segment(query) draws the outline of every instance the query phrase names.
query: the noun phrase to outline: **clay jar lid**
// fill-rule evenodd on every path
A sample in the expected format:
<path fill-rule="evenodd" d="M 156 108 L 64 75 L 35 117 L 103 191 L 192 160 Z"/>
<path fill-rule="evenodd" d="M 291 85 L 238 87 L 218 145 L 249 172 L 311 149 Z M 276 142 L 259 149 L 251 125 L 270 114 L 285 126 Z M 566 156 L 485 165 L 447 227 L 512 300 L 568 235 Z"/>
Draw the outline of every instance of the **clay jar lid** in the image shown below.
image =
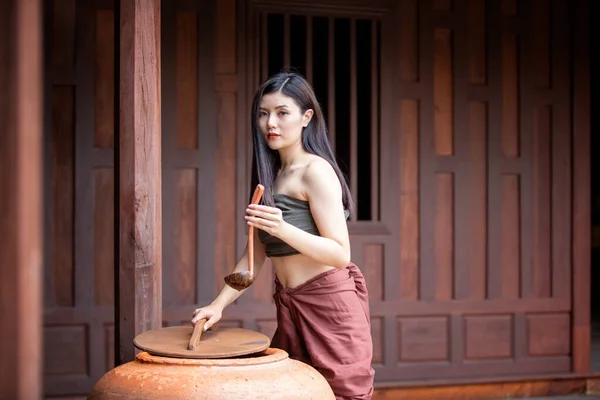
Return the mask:
<path fill-rule="evenodd" d="M 219 359 L 243 356 L 262 352 L 269 348 L 270 344 L 269 337 L 259 332 L 241 328 L 224 327 L 203 332 L 196 350 L 187 350 L 193 330 L 193 326 L 173 326 L 144 332 L 135 337 L 134 342 L 135 346 L 151 355 L 169 357 L 193 359 Z"/>

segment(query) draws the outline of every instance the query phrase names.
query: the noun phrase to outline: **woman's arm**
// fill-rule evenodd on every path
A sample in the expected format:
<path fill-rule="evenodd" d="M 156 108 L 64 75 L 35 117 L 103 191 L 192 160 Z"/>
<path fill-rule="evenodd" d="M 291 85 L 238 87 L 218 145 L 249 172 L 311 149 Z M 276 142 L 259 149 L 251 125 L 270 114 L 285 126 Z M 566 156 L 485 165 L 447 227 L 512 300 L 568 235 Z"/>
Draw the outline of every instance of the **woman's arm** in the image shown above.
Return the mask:
<path fill-rule="evenodd" d="M 210 305 L 196 309 L 193 314 L 191 324 L 195 324 L 202 319 L 207 319 L 203 330 L 207 330 L 221 319 L 223 310 L 234 301 L 241 296 L 245 289 L 240 291 L 232 288 L 225 284 L 223 288 L 219 294 Z M 254 275 L 258 276 L 265 262 L 266 256 L 264 245 L 260 242 L 257 230 L 254 230 L 253 238 L 254 262 Z M 248 248 L 248 242 L 242 256 L 238 261 L 233 272 L 243 272 L 248 270 Z"/>
<path fill-rule="evenodd" d="M 308 256 L 320 263 L 342 269 L 350 263 L 351 255 L 349 237 L 343 206 L 341 185 L 331 165 L 325 160 L 320 159 L 310 163 L 307 167 L 303 177 L 303 184 L 305 188 L 305 194 L 309 202 L 312 215 L 319 231 L 320 236 L 310 234 L 283 221 L 281 217 L 281 211 L 273 207 L 259 206 L 249 206 L 251 217 L 246 219 L 256 227 L 282 240 L 303 254 Z"/>

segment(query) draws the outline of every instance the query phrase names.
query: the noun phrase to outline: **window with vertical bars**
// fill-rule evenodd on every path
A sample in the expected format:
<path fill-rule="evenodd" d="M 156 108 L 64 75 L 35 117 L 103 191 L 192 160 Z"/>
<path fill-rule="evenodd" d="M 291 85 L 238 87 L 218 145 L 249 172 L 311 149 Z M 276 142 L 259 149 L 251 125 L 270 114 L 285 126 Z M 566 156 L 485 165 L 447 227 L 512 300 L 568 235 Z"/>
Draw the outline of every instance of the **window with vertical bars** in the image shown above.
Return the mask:
<path fill-rule="evenodd" d="M 352 217 L 352 221 L 378 221 L 380 216 L 379 157 L 380 135 L 380 22 L 376 20 L 320 16 L 265 13 L 260 17 L 260 75 L 263 80 L 285 68 L 289 68 L 304 75 L 313 86 L 323 109 L 328 126 L 331 141 L 340 166 L 347 177 L 356 205 L 356 211 Z"/>

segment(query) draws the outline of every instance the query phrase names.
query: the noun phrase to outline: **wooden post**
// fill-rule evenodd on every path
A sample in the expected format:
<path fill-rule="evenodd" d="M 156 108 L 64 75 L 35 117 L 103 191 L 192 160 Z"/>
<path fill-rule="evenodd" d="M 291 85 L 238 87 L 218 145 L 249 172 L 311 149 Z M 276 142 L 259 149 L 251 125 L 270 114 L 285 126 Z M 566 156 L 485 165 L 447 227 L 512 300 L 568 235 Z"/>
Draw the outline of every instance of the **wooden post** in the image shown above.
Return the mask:
<path fill-rule="evenodd" d="M 42 246 L 41 179 L 42 99 L 41 12 L 40 0 L 8 0 L 0 2 L 0 327 L 0 399 L 41 399 L 41 370 L 42 366 L 41 343 L 42 310 L 41 306 Z"/>
<path fill-rule="evenodd" d="M 117 291 L 118 303 L 117 337 L 119 349 L 117 365 L 134 359 L 136 351 L 132 341 L 135 336 L 145 331 L 160 328 L 162 324 L 162 309 L 161 260 L 162 256 L 161 179 L 161 122 L 160 55 L 160 0 L 120 0 L 120 114 L 119 137 L 119 278 Z"/>
<path fill-rule="evenodd" d="M 590 51 L 590 0 L 576 0 L 574 4 L 573 20 L 572 20 L 574 35 L 572 42 L 573 46 L 574 67 L 573 98 L 573 120 L 572 124 L 574 160 L 573 167 L 573 251 L 572 255 L 573 275 L 572 291 L 573 295 L 573 307 L 572 334 L 573 356 L 572 368 L 573 372 L 584 373 L 590 371 L 591 339 L 590 303 L 591 255 L 591 228 L 590 189 L 591 181 L 590 158 Z"/>

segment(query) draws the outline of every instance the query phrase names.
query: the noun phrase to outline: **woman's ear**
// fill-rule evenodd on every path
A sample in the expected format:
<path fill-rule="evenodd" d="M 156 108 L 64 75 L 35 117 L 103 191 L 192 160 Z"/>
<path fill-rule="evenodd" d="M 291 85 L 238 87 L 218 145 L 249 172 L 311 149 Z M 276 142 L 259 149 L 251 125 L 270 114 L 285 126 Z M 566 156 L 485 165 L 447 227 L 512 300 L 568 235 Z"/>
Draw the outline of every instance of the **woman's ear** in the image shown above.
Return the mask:
<path fill-rule="evenodd" d="M 307 127 L 307 126 L 312 118 L 313 114 L 313 110 L 312 109 L 308 109 L 304 114 L 303 119 L 303 127 Z"/>

